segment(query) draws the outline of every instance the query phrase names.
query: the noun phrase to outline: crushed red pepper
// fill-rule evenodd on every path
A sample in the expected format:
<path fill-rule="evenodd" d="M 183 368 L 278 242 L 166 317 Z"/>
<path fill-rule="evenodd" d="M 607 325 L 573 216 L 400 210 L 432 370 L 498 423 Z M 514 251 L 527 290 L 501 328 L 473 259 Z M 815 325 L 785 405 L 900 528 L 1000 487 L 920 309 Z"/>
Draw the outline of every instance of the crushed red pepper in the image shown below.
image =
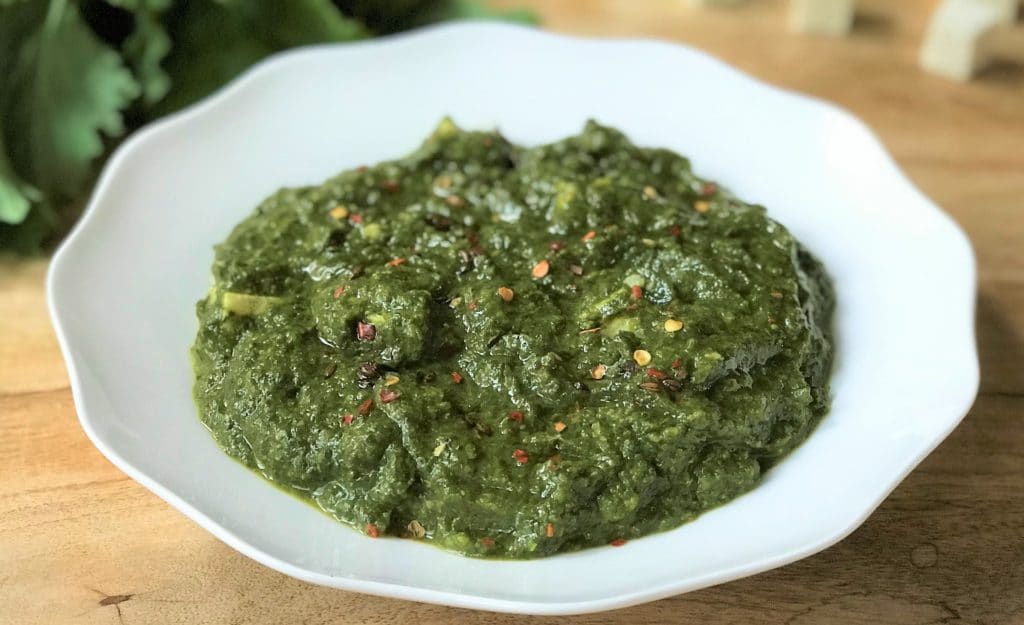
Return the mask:
<path fill-rule="evenodd" d="M 667 374 L 657 369 L 652 367 L 647 369 L 646 372 L 648 376 L 658 380 L 663 380 L 669 377 Z"/>
<path fill-rule="evenodd" d="M 373 341 L 376 337 L 376 329 L 375 325 L 361 321 L 358 321 L 356 329 L 356 338 L 360 341 Z"/>

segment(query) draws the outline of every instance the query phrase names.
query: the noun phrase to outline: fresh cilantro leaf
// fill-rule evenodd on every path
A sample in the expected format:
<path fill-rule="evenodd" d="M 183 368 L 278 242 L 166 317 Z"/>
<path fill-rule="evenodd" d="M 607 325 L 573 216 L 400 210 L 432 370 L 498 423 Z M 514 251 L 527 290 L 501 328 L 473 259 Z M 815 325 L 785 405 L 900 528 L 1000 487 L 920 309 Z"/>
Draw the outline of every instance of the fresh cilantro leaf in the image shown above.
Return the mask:
<path fill-rule="evenodd" d="M 275 52 L 293 46 L 326 42 L 347 41 L 364 37 L 366 33 L 358 23 L 343 16 L 329 0 L 295 0 L 287 2 L 263 2 L 259 0 L 193 0 L 179 5 L 168 14 L 167 26 L 174 47 L 165 64 L 173 86 L 167 97 L 156 107 L 155 114 L 165 114 L 189 104 L 207 95 L 232 79 L 254 63 Z"/>
<path fill-rule="evenodd" d="M 297 46 L 329 42 L 346 42 L 366 37 L 367 33 L 360 23 L 345 17 L 330 0 L 293 0 L 287 3 L 266 2 L 255 0 L 236 0 L 232 2 L 243 15 L 253 30 L 253 34 L 266 45 L 276 50 Z"/>
<path fill-rule="evenodd" d="M 115 138 L 124 131 L 120 112 L 138 93 L 138 87 L 117 53 L 100 42 L 80 17 L 76 6 L 64 0 L 51 0 L 42 24 L 22 45 L 4 89 L 9 89 L 3 110 L 4 130 L 15 169 L 52 200 L 61 201 L 76 197 L 92 174 L 92 161 L 104 151 L 101 133 Z"/>
<path fill-rule="evenodd" d="M 140 11 L 146 10 L 158 13 L 167 10 L 172 4 L 172 0 L 105 0 L 108 4 L 134 13 Z"/>
<path fill-rule="evenodd" d="M 20 178 L 10 164 L 3 141 L 2 133 L 0 135 L 0 221 L 9 224 L 17 224 L 22 222 L 28 214 L 33 202 L 39 201 L 41 197 L 39 192 Z"/>
<path fill-rule="evenodd" d="M 162 22 L 162 16 L 172 5 L 172 0 L 103 0 L 110 7 L 114 7 L 130 17 L 130 32 L 114 39 L 104 38 L 110 43 L 119 47 L 139 84 L 142 91 L 142 104 L 149 105 L 155 103 L 167 93 L 170 87 L 170 79 L 162 67 L 162 63 L 171 49 L 171 41 Z M 104 25 L 117 21 L 105 13 L 91 23 L 95 25 Z M 98 0 L 79 0 L 85 2 L 83 11 L 102 3 Z"/>
<path fill-rule="evenodd" d="M 431 22 L 472 19 L 510 21 L 530 25 L 536 25 L 539 21 L 538 16 L 532 11 L 528 9 L 498 9 L 490 7 L 480 0 L 445 0 L 438 3 L 426 16 L 426 21 Z"/>
<path fill-rule="evenodd" d="M 50 239 L 58 225 L 59 220 L 55 211 L 44 201 L 33 202 L 32 209 L 20 224 L 8 224 L 0 222 L 0 250 L 7 250 L 24 255 L 34 255 L 42 252 L 44 244 Z"/>
<path fill-rule="evenodd" d="M 5 138 L 9 131 L 9 125 L 3 112 L 11 97 L 10 77 L 13 71 L 17 57 L 30 32 L 34 31 L 45 17 L 45 7 L 37 3 L 20 2 L 15 4 L 9 0 L 0 0 L 0 223 L 17 224 L 23 221 L 30 210 L 32 201 L 39 199 L 39 192 L 28 184 L 15 169 L 8 151 Z"/>
<path fill-rule="evenodd" d="M 161 22 L 157 11 L 146 9 L 139 9 L 135 15 L 135 29 L 125 41 L 123 47 L 124 55 L 130 64 L 141 87 L 143 104 L 150 105 L 158 101 L 167 94 L 171 86 L 171 79 L 161 65 L 171 48 L 171 41 Z"/>
<path fill-rule="evenodd" d="M 439 4 L 439 0 L 334 0 L 334 4 L 340 8 L 344 14 L 359 20 L 375 33 L 380 34 L 394 33 L 414 27 L 422 20 L 422 15 L 431 10 Z M 441 4 L 447 0 L 440 0 Z"/>

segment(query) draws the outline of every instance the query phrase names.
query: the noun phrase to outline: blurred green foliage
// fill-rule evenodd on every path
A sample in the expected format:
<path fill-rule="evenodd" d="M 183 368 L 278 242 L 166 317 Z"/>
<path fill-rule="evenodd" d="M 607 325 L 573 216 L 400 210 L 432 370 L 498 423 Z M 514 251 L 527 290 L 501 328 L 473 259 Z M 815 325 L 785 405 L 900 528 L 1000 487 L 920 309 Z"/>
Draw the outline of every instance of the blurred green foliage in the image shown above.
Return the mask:
<path fill-rule="evenodd" d="M 535 24 L 535 15 L 524 10 L 496 11 L 476 0 L 0 0 L 0 249 L 27 254 L 38 253 L 71 225 L 92 183 L 100 161 L 129 130 L 204 97 L 264 57 L 281 50 L 307 44 L 352 41 L 440 21 L 459 19 L 503 19 Z"/>

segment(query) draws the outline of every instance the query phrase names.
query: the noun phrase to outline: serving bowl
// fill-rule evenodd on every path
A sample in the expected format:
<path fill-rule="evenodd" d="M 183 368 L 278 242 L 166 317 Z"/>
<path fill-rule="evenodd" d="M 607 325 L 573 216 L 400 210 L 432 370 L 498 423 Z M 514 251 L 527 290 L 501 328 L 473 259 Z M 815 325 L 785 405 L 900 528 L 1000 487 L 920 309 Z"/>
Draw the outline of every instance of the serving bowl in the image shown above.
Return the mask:
<path fill-rule="evenodd" d="M 581 40 L 506 25 L 461 23 L 353 45 L 316 47 L 285 53 L 263 62 L 213 97 L 136 133 L 109 161 L 83 218 L 53 259 L 48 280 L 50 310 L 67 364 L 79 418 L 90 439 L 115 465 L 233 548 L 278 571 L 317 584 L 381 595 L 489 610 L 542 614 L 580 613 L 627 606 L 754 574 L 818 552 L 852 532 L 886 496 L 963 418 L 978 391 L 978 366 L 973 334 L 975 271 L 970 244 L 954 223 L 907 180 L 868 129 L 853 116 L 831 105 L 761 83 L 693 49 L 650 41 Z M 639 145 L 667 147 L 690 157 L 698 174 L 719 181 L 741 198 L 764 205 L 824 262 L 838 291 L 832 409 L 807 441 L 770 472 L 755 490 L 674 530 L 609 547 L 529 561 L 473 560 L 414 541 L 367 538 L 274 487 L 221 452 L 199 421 L 191 397 L 192 374 L 187 352 L 196 332 L 194 304 L 207 290 L 213 248 L 261 199 L 281 186 L 316 184 L 340 170 L 402 155 L 416 146 L 444 114 L 466 128 L 499 128 L 513 141 L 528 144 L 557 140 L 578 131 L 590 116 L 624 131 Z"/>

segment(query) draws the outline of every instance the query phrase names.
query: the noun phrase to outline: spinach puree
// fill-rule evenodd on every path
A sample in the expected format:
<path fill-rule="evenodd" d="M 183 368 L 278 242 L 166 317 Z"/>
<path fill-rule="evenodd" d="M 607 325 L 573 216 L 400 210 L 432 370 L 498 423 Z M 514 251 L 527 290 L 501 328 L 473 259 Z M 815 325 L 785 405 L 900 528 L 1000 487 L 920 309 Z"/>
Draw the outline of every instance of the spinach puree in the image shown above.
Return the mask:
<path fill-rule="evenodd" d="M 198 413 L 226 452 L 371 537 L 391 535 L 423 540 L 469 555 L 527 558 L 611 543 L 671 528 L 754 487 L 762 473 L 803 440 L 829 405 L 831 287 L 820 264 L 761 207 L 747 204 L 692 173 L 688 160 L 668 150 L 636 148 L 620 132 L 590 121 L 580 135 L 534 149 L 515 146 L 496 133 L 462 131 L 446 119 L 419 149 L 403 159 L 342 173 L 320 186 L 280 190 L 265 201 L 216 248 L 212 290 L 198 305 L 199 331 L 192 351 Z"/>

